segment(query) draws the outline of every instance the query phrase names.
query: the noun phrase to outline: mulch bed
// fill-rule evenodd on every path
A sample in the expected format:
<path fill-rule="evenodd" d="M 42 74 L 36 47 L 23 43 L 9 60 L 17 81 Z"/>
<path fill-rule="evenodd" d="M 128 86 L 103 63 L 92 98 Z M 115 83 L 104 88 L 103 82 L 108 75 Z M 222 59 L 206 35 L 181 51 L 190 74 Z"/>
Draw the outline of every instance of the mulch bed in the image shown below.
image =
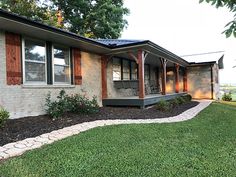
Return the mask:
<path fill-rule="evenodd" d="M 191 102 L 183 104 L 167 112 L 163 112 L 159 111 L 154 107 L 149 108 L 145 109 L 140 109 L 131 107 L 127 108 L 121 107 L 101 107 L 98 113 L 90 115 L 67 114 L 63 117 L 59 119 L 53 120 L 47 115 L 31 117 L 27 117 L 13 120 L 8 120 L 4 126 L 0 128 L 0 146 L 4 145 L 8 143 L 14 142 L 28 138 L 38 136 L 42 134 L 51 132 L 51 131 L 63 128 L 69 126 L 84 122 L 99 120 L 118 119 L 149 119 L 169 117 L 175 116 L 199 104 L 198 102 L 192 101 Z"/>

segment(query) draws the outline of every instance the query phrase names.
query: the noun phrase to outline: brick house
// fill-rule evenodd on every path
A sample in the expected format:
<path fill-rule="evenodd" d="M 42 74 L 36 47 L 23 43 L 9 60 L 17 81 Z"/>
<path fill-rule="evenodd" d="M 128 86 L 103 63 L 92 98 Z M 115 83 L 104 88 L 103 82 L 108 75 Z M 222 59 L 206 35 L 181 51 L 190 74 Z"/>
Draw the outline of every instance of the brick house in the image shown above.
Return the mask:
<path fill-rule="evenodd" d="M 0 10 L 0 105 L 7 109 L 10 113 L 12 118 L 18 118 L 28 116 L 33 116 L 44 114 L 45 97 L 50 91 L 53 97 L 57 96 L 60 90 L 64 89 L 68 93 L 74 94 L 76 93 L 85 94 L 89 97 L 96 96 L 100 106 L 136 106 L 143 107 L 154 104 L 162 99 L 167 100 L 186 93 L 190 93 L 195 98 L 204 98 L 213 99 L 217 98 L 218 91 L 218 66 L 217 62 L 191 63 L 150 41 L 146 40 L 94 40 L 82 37 L 70 32 L 62 30 L 42 24 L 8 12 Z"/>

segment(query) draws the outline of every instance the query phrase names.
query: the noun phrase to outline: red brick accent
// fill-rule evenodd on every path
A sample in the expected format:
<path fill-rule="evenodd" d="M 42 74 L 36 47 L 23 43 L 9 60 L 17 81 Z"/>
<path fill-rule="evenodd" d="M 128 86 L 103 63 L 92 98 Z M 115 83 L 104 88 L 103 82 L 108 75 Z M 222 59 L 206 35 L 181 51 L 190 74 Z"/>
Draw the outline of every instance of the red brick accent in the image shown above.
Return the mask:
<path fill-rule="evenodd" d="M 82 83 L 82 76 L 81 61 L 81 53 L 79 49 L 75 48 L 73 48 L 73 56 L 74 64 L 73 62 L 74 66 L 73 64 L 74 68 L 74 84 L 77 85 L 81 85 Z"/>
<path fill-rule="evenodd" d="M 177 64 L 175 64 L 175 92 L 178 93 L 179 93 L 179 65 Z"/>
<path fill-rule="evenodd" d="M 183 91 L 186 92 L 188 91 L 187 80 L 187 69 L 186 67 L 184 71 L 183 82 Z"/>
<path fill-rule="evenodd" d="M 162 95 L 166 95 L 166 66 L 167 60 L 163 58 L 160 58 L 162 67 Z"/>
<path fill-rule="evenodd" d="M 101 68 L 102 84 L 102 99 L 104 99 L 108 97 L 107 90 L 107 69 L 108 57 L 106 56 L 102 56 L 101 59 Z"/>
<path fill-rule="evenodd" d="M 6 32 L 5 36 L 6 48 L 6 67 L 7 81 L 7 85 L 18 85 L 22 84 L 22 76 L 21 57 L 21 39 L 20 35 L 7 32 Z"/>
<path fill-rule="evenodd" d="M 139 76 L 138 74 L 139 78 L 139 98 L 145 98 L 145 92 L 144 77 L 144 59 L 143 52 L 142 50 L 138 50 L 138 59 L 137 57 L 138 62 L 138 66 L 139 70 L 138 68 Z"/>

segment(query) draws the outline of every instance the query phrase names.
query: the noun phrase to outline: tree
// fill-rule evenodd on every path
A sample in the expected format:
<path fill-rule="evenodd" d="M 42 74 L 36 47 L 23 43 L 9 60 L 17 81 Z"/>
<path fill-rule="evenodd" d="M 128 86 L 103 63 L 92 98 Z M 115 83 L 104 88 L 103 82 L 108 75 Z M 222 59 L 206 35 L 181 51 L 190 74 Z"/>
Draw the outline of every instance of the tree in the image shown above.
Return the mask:
<path fill-rule="evenodd" d="M 13 12 L 22 16 L 28 17 L 29 18 L 35 21 L 43 22 L 49 25 L 56 26 L 57 22 L 56 13 L 55 11 L 49 11 L 49 10 L 46 4 L 42 3 L 42 1 L 40 0 L 1 0 L 0 3 L 0 8 L 4 9 L 8 11 Z"/>
<path fill-rule="evenodd" d="M 129 10 L 123 6 L 123 0 L 2 0 L 0 3 L 0 7 L 7 10 L 30 18 L 34 20 L 41 21 L 47 24 L 63 28 L 70 31 L 86 37 L 95 38 L 118 38 L 123 30 L 128 24 L 124 17 L 124 16 L 129 14 Z M 58 26 L 57 21 L 57 16 L 59 9 L 62 14 L 63 18 L 62 25 Z"/>
<path fill-rule="evenodd" d="M 235 13 L 234 18 L 234 19 L 227 24 L 226 23 L 226 27 L 225 25 L 226 30 L 222 32 L 225 33 L 225 34 L 227 38 L 231 36 L 232 34 L 235 38 L 236 36 L 236 0 L 200 0 L 199 2 L 201 3 L 205 1 L 208 3 L 210 3 L 216 7 L 216 8 L 223 7 L 227 7 L 230 11 L 231 12 Z"/>
<path fill-rule="evenodd" d="M 123 0 L 81 0 L 77 1 L 73 0 L 52 0 L 54 4 L 54 9 L 58 8 L 61 9 L 64 17 L 64 23 L 67 28 L 72 32 L 77 33 L 84 36 L 92 38 L 118 38 L 120 35 L 124 27 L 126 27 L 128 23 L 123 17 L 128 14 L 129 14 L 129 10 L 123 6 Z"/>

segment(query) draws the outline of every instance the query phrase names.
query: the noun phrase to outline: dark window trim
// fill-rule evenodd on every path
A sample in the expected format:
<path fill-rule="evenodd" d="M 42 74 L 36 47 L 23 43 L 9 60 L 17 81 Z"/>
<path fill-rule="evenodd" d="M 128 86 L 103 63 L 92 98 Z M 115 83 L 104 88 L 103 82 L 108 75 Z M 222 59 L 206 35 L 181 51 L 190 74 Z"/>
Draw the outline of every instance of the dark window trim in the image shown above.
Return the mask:
<path fill-rule="evenodd" d="M 47 63 L 46 69 L 47 67 L 47 83 L 48 85 L 52 85 L 53 84 L 52 79 L 53 81 L 52 77 L 53 77 L 52 73 L 53 75 L 52 70 L 52 42 L 46 41 L 46 54 L 47 60 L 46 65 Z"/>
<path fill-rule="evenodd" d="M 74 62 L 73 64 L 74 59 L 73 54 L 73 50 L 71 46 L 70 49 L 70 66 L 71 74 L 70 72 L 71 76 L 71 85 L 74 85 Z"/>
<path fill-rule="evenodd" d="M 21 75 L 21 79 L 22 77 L 21 82 L 22 85 L 24 81 L 23 82 L 24 78 L 23 79 L 24 75 L 23 72 L 24 74 L 23 63 L 23 46 L 22 42 L 23 38 L 21 34 L 20 36 L 20 53 L 21 61 L 20 59 L 21 64 L 20 62 L 21 66 L 21 72 L 22 70 Z"/>

